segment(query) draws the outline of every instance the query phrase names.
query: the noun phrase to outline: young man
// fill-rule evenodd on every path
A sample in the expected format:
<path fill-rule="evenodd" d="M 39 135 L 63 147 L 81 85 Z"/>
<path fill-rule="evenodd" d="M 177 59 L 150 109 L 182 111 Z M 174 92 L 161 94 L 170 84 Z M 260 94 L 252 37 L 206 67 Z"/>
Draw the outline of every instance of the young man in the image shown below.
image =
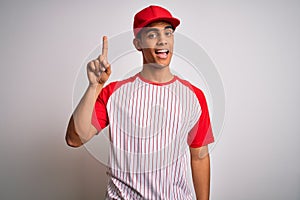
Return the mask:
<path fill-rule="evenodd" d="M 102 54 L 96 59 L 89 62 L 87 66 L 89 85 L 84 95 L 75 110 L 68 125 L 66 137 L 67 144 L 73 147 L 78 147 L 88 141 L 102 129 L 109 125 L 109 136 L 111 144 L 110 155 L 110 166 L 108 170 L 109 181 L 106 195 L 107 199 L 192 199 L 192 190 L 189 186 L 186 175 L 187 169 L 187 156 L 185 150 L 188 144 L 190 150 L 192 175 L 197 200 L 209 200 L 210 182 L 210 160 L 207 145 L 214 141 L 212 133 L 207 105 L 203 92 L 188 82 L 179 78 L 171 73 L 169 65 L 173 54 L 174 32 L 180 21 L 172 16 L 170 12 L 158 6 L 149 6 L 136 14 L 134 20 L 134 38 L 133 42 L 136 49 L 142 53 L 143 59 L 143 67 L 140 73 L 125 80 L 113 82 L 104 87 L 111 73 L 111 67 L 107 60 L 108 46 L 107 38 L 103 37 Z"/>

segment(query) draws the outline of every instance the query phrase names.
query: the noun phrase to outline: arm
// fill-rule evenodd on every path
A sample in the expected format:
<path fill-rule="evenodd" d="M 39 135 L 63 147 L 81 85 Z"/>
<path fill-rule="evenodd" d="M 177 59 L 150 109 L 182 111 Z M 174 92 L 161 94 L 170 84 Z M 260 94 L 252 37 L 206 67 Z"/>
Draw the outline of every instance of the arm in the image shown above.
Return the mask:
<path fill-rule="evenodd" d="M 77 106 L 70 119 L 67 129 L 65 138 L 68 145 L 74 147 L 78 147 L 89 140 L 97 133 L 97 129 L 91 124 L 91 121 L 95 103 L 98 96 L 102 89 L 104 84 L 108 79 L 111 73 L 110 65 L 107 61 L 107 53 L 108 45 L 107 38 L 103 36 L 103 41 L 102 54 L 96 59 L 89 62 L 87 66 L 87 73 L 89 81 L 89 85 L 86 91 L 81 100 Z"/>
<path fill-rule="evenodd" d="M 86 91 L 80 102 L 73 113 L 69 121 L 68 128 L 67 126 L 66 138 L 65 138 L 68 145 L 72 147 L 78 147 L 80 146 L 91 139 L 97 132 L 97 130 L 91 123 L 92 116 L 93 110 L 97 97 L 102 89 L 103 86 L 99 85 L 98 87 L 89 86 Z"/>
<path fill-rule="evenodd" d="M 196 148 L 190 148 L 191 160 L 191 165 L 193 182 L 197 200 L 209 200 L 210 186 L 210 158 L 207 145 L 202 147 Z"/>

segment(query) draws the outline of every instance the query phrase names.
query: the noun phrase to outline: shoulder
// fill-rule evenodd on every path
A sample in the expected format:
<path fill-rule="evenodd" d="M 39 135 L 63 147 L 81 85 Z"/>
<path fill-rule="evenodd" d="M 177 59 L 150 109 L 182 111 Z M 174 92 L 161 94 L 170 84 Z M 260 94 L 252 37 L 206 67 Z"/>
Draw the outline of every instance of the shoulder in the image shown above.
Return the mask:
<path fill-rule="evenodd" d="M 188 81 L 181 78 L 177 77 L 177 80 L 182 84 L 188 88 L 191 92 L 195 94 L 199 101 L 201 101 L 205 100 L 205 96 L 202 90 L 193 84 Z"/>
<path fill-rule="evenodd" d="M 134 81 L 136 79 L 136 75 L 133 76 L 128 78 L 127 78 L 123 80 L 114 81 L 109 83 L 105 86 L 104 87 L 100 93 L 99 97 L 103 98 L 104 97 L 108 98 L 112 95 L 111 94 L 115 92 L 123 86 Z"/>

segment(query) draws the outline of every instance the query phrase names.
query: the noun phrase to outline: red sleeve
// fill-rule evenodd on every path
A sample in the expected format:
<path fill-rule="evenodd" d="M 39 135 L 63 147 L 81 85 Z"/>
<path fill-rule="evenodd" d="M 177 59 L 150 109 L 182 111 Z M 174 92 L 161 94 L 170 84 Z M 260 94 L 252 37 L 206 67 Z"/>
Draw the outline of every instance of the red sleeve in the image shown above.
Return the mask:
<path fill-rule="evenodd" d="M 99 131 L 106 127 L 109 123 L 109 120 L 106 107 L 108 99 L 109 99 L 110 95 L 111 95 L 115 85 L 115 82 L 111 83 L 102 89 L 95 103 L 94 110 L 93 109 L 92 119 L 91 121 L 93 126 Z"/>
<path fill-rule="evenodd" d="M 199 89 L 193 86 L 192 85 L 193 90 L 196 95 L 201 107 L 201 114 L 198 120 L 189 133 L 188 136 L 187 142 L 190 147 L 195 148 L 207 145 L 208 144 L 214 142 L 214 138 L 213 136 L 212 129 L 210 121 L 209 113 L 206 100 L 203 92 Z"/>

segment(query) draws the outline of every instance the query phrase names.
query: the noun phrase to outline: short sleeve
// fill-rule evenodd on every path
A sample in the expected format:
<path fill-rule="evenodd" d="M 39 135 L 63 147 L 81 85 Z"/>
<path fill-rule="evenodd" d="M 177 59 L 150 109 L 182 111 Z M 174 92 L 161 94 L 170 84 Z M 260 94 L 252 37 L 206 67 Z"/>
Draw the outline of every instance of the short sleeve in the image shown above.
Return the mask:
<path fill-rule="evenodd" d="M 201 113 L 199 118 L 193 127 L 190 131 L 188 135 L 187 142 L 190 147 L 195 148 L 207 145 L 208 144 L 214 142 L 214 139 L 211 125 L 207 103 L 203 92 L 199 89 L 193 86 L 193 90 L 196 95 L 201 108 Z"/>
<path fill-rule="evenodd" d="M 109 124 L 109 120 L 107 112 L 107 107 L 106 109 L 107 102 L 110 96 L 112 91 L 111 88 L 114 84 L 110 84 L 108 85 L 102 89 L 95 103 L 94 109 L 93 111 L 92 118 L 91 122 L 94 127 L 99 131 L 105 128 Z"/>

